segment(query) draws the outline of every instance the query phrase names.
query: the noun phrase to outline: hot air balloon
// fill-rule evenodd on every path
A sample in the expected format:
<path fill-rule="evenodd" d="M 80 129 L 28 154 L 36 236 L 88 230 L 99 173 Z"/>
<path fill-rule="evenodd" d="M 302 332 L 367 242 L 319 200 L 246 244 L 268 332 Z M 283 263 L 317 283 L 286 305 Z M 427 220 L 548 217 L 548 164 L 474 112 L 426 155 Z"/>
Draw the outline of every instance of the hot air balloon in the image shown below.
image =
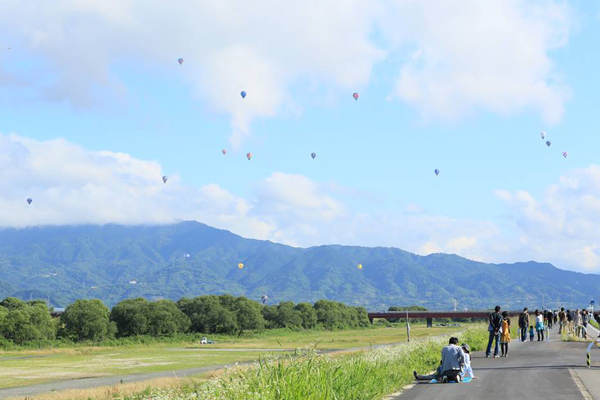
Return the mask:
<path fill-rule="evenodd" d="M 34 201 L 33 200 L 32 198 L 27 198 L 27 200 L 26 200 L 28 204 L 30 204 Z"/>
<path fill-rule="evenodd" d="M 248 160 L 251 160 L 252 158 L 252 153 L 247 153 L 246 157 L 247 157 Z"/>
<path fill-rule="evenodd" d="M 317 154 L 313 152 L 314 153 L 311 153 L 312 160 L 313 159 L 315 159 L 317 155 L 315 155 Z"/>
<path fill-rule="evenodd" d="M 546 141 L 546 144 L 549 148 L 551 145 L 551 141 Z"/>
<path fill-rule="evenodd" d="M 435 169 L 434 171 L 436 176 L 438 176 L 440 172 L 439 169 Z"/>
<path fill-rule="evenodd" d="M 360 271 L 363 267 L 362 264 L 358 264 L 358 266 L 357 266 Z"/>
<path fill-rule="evenodd" d="M 162 179 L 164 184 L 165 182 L 165 185 L 168 179 L 168 177 L 167 176 L 163 176 Z"/>
<path fill-rule="evenodd" d="M 180 58 L 177 60 L 180 65 L 182 65 L 184 61 L 184 59 L 182 58 Z"/>
<path fill-rule="evenodd" d="M 238 267 L 240 270 L 244 268 L 244 264 L 243 263 L 239 263 L 238 266 Z"/>
<path fill-rule="evenodd" d="M 261 295 L 261 302 L 264 304 L 266 304 L 268 300 L 268 296 L 267 295 L 263 295 L 262 297 Z"/>
<path fill-rule="evenodd" d="M 241 95 L 242 98 L 245 98 L 247 94 L 246 91 L 241 91 L 240 95 Z"/>
<path fill-rule="evenodd" d="M 353 93 L 353 98 L 356 100 L 358 100 L 359 96 L 359 93 L 355 93 L 357 92 Z"/>
<path fill-rule="evenodd" d="M 562 154 L 564 158 L 567 158 L 569 154 L 567 151 L 563 151 Z"/>
<path fill-rule="evenodd" d="M 226 155 L 227 154 L 227 150 L 226 149 L 222 149 L 222 151 L 221 151 L 223 155 Z"/>
<path fill-rule="evenodd" d="M 544 139 L 546 138 L 546 133 L 547 132 L 543 131 L 540 133 L 541 138 Z"/>

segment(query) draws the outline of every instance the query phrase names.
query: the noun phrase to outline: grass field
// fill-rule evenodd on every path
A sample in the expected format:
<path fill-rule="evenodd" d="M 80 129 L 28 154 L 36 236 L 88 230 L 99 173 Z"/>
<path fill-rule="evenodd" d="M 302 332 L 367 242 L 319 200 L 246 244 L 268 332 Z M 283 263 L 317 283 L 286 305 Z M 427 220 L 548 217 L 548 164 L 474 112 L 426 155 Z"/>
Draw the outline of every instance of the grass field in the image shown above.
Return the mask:
<path fill-rule="evenodd" d="M 82 347 L 32 351 L 6 351 L 0 353 L 0 388 L 23 386 L 59 380 L 75 379 L 90 377 L 124 375 L 220 365 L 255 360 L 269 352 L 260 349 L 285 349 L 306 348 L 329 349 L 345 349 L 406 341 L 406 326 L 394 326 L 344 331 L 304 331 L 274 330 L 253 334 L 240 338 L 228 336 L 209 337 L 217 341 L 216 345 L 201 345 L 197 343 L 160 343 L 148 345 L 136 345 L 125 347 Z M 427 328 L 423 325 L 413 325 L 411 331 L 411 339 L 436 336 L 455 331 L 461 328 Z M 198 348 L 211 349 L 197 352 Z M 233 351 L 218 350 L 226 348 Z"/>

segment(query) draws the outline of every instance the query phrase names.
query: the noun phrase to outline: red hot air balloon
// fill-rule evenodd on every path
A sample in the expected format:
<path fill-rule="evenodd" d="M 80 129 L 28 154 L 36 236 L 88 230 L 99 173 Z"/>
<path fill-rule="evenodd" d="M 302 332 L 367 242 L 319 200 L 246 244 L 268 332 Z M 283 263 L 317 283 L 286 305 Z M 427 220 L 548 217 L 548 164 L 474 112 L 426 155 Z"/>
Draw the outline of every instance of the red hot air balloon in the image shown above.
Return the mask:
<path fill-rule="evenodd" d="M 359 96 L 359 93 L 355 93 L 357 92 L 353 93 L 353 98 L 356 100 L 358 100 Z"/>
<path fill-rule="evenodd" d="M 252 153 L 247 153 L 246 157 L 247 157 L 248 160 L 251 160 L 252 158 Z"/>
<path fill-rule="evenodd" d="M 226 149 L 222 149 L 222 151 L 221 151 L 223 155 L 226 155 L 227 154 L 227 150 Z"/>

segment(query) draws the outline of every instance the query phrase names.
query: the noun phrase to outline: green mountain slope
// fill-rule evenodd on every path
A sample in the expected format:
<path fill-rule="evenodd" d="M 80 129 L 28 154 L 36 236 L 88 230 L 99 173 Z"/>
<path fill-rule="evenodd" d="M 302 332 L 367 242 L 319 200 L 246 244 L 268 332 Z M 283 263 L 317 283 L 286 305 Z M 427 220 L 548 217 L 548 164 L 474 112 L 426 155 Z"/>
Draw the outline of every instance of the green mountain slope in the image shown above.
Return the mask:
<path fill-rule="evenodd" d="M 394 248 L 372 248 L 332 245 L 303 249 L 262 241 L 247 239 L 194 221 L 162 226 L 85 226 L 43 227 L 0 230 L 0 297 L 11 295 L 25 299 L 34 298 L 49 299 L 54 306 L 64 306 L 78 298 L 97 297 L 112 305 L 124 298 L 142 296 L 151 299 L 226 293 L 258 299 L 266 293 L 272 303 L 285 300 L 314 301 L 323 298 L 379 309 L 394 305 L 415 304 L 434 309 L 451 309 L 455 299 L 459 308 L 489 308 L 497 303 L 507 307 L 539 307 L 543 296 L 546 303 L 570 305 L 571 300 L 579 307 L 600 294 L 600 275 L 582 274 L 558 269 L 551 265 L 533 262 L 499 265 L 474 262 L 455 255 L 439 254 L 419 256 Z M 241 261 L 245 266 L 240 270 L 237 266 Z M 357 269 L 359 262 L 364 266 L 362 270 Z"/>

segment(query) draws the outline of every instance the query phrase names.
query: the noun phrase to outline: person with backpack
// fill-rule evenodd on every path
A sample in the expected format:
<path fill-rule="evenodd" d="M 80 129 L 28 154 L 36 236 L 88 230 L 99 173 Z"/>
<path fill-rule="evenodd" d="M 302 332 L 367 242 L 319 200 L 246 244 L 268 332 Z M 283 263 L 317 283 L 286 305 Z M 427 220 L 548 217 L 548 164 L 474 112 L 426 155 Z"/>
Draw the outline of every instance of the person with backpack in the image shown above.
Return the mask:
<path fill-rule="evenodd" d="M 529 324 L 529 315 L 528 308 L 524 308 L 523 312 L 520 314 L 518 322 L 519 327 L 521 335 L 521 341 L 525 343 L 527 336 L 527 331 Z"/>
<path fill-rule="evenodd" d="M 489 322 L 488 328 L 489 336 L 488 344 L 486 352 L 486 358 L 490 358 L 492 344 L 495 340 L 494 358 L 499 358 L 499 345 L 501 329 L 502 319 L 503 318 L 500 313 L 501 307 L 496 305 L 494 313 L 490 313 L 488 318 Z"/>

